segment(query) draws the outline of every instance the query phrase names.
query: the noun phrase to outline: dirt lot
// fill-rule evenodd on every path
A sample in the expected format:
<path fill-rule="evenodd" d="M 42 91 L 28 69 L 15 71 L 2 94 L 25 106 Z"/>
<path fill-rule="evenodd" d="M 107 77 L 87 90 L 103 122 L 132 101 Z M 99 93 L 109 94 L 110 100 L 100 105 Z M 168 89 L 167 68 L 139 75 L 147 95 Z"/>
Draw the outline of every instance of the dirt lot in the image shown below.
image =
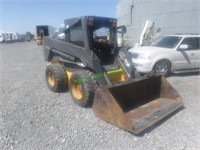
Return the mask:
<path fill-rule="evenodd" d="M 169 81 L 183 98 L 185 107 L 174 115 L 166 119 L 157 125 L 149 129 L 139 136 L 134 135 L 107 123 L 96 118 L 91 109 L 80 108 L 72 102 L 71 98 L 69 93 L 64 93 L 56 94 L 49 91 L 46 85 L 44 75 L 46 65 L 44 61 L 42 47 L 33 42 L 20 43 L 0 44 L 0 150 L 7 150 L 66 150 L 77 149 L 84 150 L 100 150 L 104 149 L 113 150 L 131 149 L 138 150 L 196 150 L 200 149 L 200 77 L 199 73 L 191 74 L 174 75 L 168 78 Z"/>

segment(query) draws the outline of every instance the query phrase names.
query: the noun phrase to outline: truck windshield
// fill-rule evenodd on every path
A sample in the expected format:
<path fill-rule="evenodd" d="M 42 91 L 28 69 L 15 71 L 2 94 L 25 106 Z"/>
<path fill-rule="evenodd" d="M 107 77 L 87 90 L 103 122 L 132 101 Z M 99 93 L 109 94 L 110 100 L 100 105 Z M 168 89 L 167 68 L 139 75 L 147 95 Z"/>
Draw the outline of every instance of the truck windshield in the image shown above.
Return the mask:
<path fill-rule="evenodd" d="M 153 42 L 152 43 L 150 46 L 158 47 L 167 48 L 175 48 L 182 38 L 183 37 L 175 36 L 164 36 L 159 38 Z"/>

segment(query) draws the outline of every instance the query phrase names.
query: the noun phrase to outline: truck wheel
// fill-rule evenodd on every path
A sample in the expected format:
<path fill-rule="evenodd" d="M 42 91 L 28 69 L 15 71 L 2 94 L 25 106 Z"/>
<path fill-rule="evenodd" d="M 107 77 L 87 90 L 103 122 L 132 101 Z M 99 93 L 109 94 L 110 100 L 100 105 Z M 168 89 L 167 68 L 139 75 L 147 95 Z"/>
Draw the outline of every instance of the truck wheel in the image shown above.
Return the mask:
<path fill-rule="evenodd" d="M 67 89 L 67 76 L 64 69 L 62 65 L 58 64 L 51 64 L 46 67 L 46 71 L 45 76 L 48 87 L 51 91 L 56 92 L 62 92 Z"/>
<path fill-rule="evenodd" d="M 93 74 L 89 71 L 78 71 L 73 73 L 70 79 L 69 86 L 70 91 L 72 98 L 75 103 L 76 104 L 82 107 L 90 107 L 92 105 L 95 91 L 97 85 L 96 80 L 90 78 L 92 75 Z"/>
<path fill-rule="evenodd" d="M 169 61 L 167 60 L 162 60 L 160 61 L 159 61 L 155 64 L 153 69 L 156 73 L 160 73 L 166 77 L 169 76 L 169 75 L 171 71 L 170 72 L 171 66 L 171 65 Z"/>

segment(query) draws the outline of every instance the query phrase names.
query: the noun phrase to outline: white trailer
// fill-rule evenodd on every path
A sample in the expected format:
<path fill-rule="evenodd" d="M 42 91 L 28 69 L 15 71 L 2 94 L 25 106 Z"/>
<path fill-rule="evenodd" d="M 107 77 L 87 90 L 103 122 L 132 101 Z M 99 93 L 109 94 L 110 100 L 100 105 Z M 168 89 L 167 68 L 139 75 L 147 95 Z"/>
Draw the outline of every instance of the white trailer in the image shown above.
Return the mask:
<path fill-rule="evenodd" d="M 1 32 L 0 33 L 0 41 L 1 43 L 6 41 L 6 37 L 5 33 Z"/>

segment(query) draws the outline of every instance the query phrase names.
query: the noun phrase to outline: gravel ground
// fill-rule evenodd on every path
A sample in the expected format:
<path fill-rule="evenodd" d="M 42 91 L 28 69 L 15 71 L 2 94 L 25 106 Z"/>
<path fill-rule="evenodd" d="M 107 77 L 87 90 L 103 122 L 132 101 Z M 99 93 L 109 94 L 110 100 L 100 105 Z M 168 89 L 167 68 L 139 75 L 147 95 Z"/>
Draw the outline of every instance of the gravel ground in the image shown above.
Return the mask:
<path fill-rule="evenodd" d="M 185 107 L 174 115 L 168 118 L 157 125 L 147 130 L 142 134 L 138 136 L 132 134 L 107 123 L 95 117 L 91 109 L 87 109 L 81 108 L 74 104 L 70 96 L 69 92 L 57 94 L 50 91 L 46 85 L 44 75 L 46 65 L 44 61 L 42 47 L 37 46 L 35 42 L 21 42 L 23 43 L 0 44 L 0 150 L 70 150 L 74 149 L 83 150 L 99 150 L 103 149 L 114 150 L 130 149 L 139 150 L 200 150 L 200 144 L 200 78 L 200 74 L 188 74 L 174 75 L 168 78 L 169 81 L 183 98 Z"/>

